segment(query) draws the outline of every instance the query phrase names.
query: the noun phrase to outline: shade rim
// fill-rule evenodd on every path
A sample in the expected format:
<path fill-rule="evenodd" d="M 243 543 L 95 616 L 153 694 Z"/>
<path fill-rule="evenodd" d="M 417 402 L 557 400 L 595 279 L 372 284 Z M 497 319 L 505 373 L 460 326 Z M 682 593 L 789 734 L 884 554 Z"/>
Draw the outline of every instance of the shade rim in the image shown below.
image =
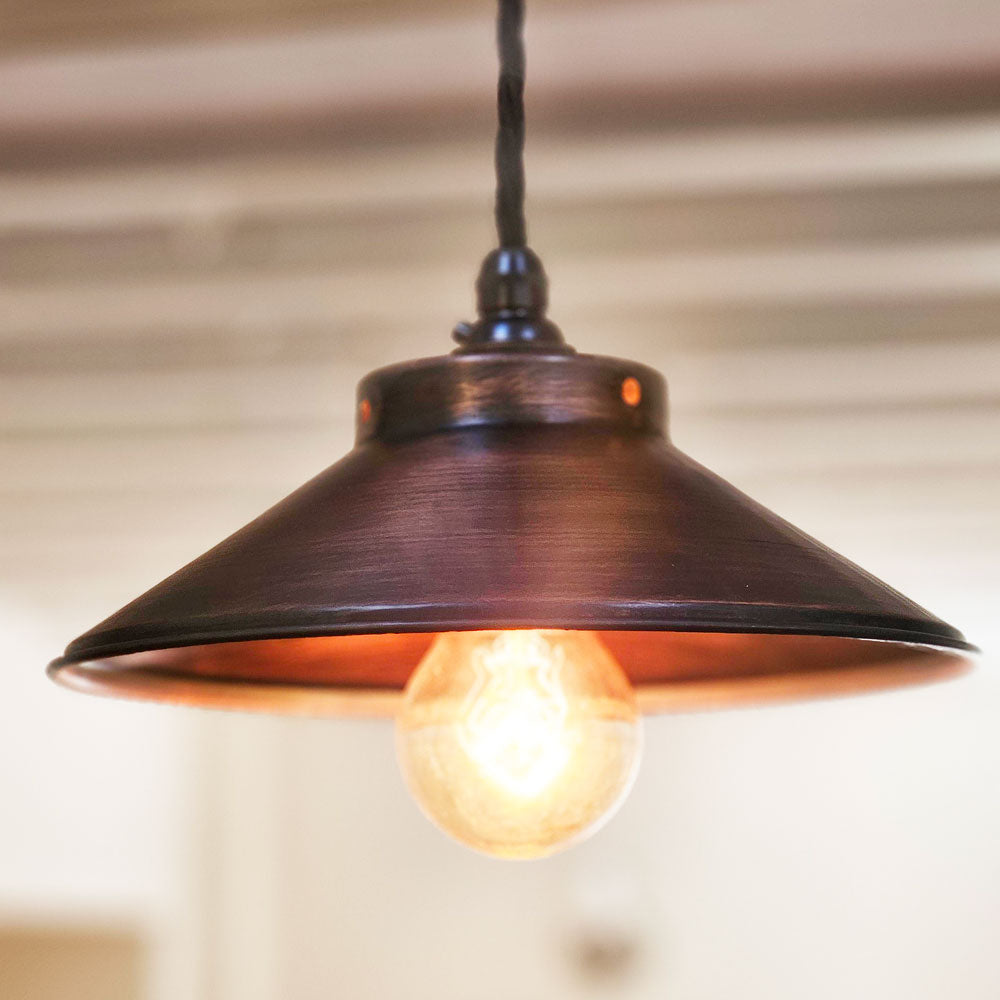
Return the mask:
<path fill-rule="evenodd" d="M 716 615 L 708 615 L 709 605 L 669 605 L 675 617 L 657 617 L 664 605 L 640 609 L 633 605 L 603 608 L 601 613 L 549 614 L 538 615 L 484 614 L 485 604 L 478 605 L 474 615 L 466 609 L 416 607 L 393 609 L 395 616 L 385 616 L 386 609 L 379 609 L 380 620 L 310 623 L 283 621 L 246 628 L 221 624 L 198 631 L 174 631 L 157 626 L 143 636 L 136 627 L 81 636 L 53 664 L 67 664 L 136 653 L 220 643 L 359 635 L 415 634 L 492 629 L 559 629 L 589 631 L 646 631 L 805 636 L 899 642 L 978 653 L 979 649 L 965 639 L 961 632 L 942 621 L 891 616 L 860 615 L 846 610 L 839 613 L 828 607 L 795 606 L 798 622 L 780 621 L 791 609 L 780 605 L 741 604 L 715 606 Z M 754 625 L 748 628 L 746 619 L 752 616 Z M 717 612 L 722 610 L 728 613 L 729 621 Z"/>
<path fill-rule="evenodd" d="M 219 678 L 109 664 L 106 660 L 72 661 L 60 657 L 49 664 L 47 673 L 58 685 L 77 692 L 201 708 L 318 717 L 392 718 L 403 698 L 403 689 Z M 642 714 L 659 714 L 759 706 L 881 692 L 940 682 L 966 675 L 979 651 L 965 643 L 964 649 L 919 643 L 853 638 L 858 643 L 884 643 L 896 652 L 910 650 L 915 655 L 892 661 L 849 665 L 831 669 L 815 669 L 734 677 L 716 677 L 636 684 L 636 694 Z"/>

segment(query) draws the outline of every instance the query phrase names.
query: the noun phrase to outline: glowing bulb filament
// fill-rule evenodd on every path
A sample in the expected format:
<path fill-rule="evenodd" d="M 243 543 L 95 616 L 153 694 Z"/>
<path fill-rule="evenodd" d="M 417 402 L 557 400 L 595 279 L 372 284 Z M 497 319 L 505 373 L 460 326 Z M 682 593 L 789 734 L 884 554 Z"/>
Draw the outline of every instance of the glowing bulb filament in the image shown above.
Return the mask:
<path fill-rule="evenodd" d="M 530 858 L 549 854 L 597 828 L 617 807 L 631 783 L 640 752 L 641 734 L 634 692 L 620 667 L 594 633 L 550 630 L 442 633 L 411 676 L 397 723 L 397 749 L 408 786 L 427 815 L 446 832 L 475 849 L 500 857 Z"/>
<path fill-rule="evenodd" d="M 477 648 L 474 666 L 482 681 L 471 694 L 459 732 L 460 744 L 484 775 L 510 794 L 522 798 L 535 798 L 559 776 L 569 762 L 572 753 L 571 736 L 565 729 L 569 708 L 558 676 L 565 659 L 560 648 L 550 652 L 544 639 L 536 632 L 510 632 L 501 634 L 493 643 Z"/>

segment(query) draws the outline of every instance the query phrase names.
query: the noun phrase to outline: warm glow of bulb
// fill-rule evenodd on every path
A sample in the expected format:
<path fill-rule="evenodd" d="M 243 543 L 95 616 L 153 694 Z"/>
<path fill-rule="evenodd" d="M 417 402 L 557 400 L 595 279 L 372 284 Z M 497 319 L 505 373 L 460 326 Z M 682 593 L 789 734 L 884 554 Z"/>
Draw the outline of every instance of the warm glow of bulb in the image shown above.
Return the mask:
<path fill-rule="evenodd" d="M 641 750 L 641 727 L 633 690 L 621 668 L 594 633 L 548 629 L 444 633 L 438 637 L 411 677 L 397 721 L 397 748 L 402 769 L 413 795 L 429 818 L 448 834 L 472 848 L 501 858 L 532 858 L 551 854 L 595 830 L 619 805 L 631 784 Z"/>

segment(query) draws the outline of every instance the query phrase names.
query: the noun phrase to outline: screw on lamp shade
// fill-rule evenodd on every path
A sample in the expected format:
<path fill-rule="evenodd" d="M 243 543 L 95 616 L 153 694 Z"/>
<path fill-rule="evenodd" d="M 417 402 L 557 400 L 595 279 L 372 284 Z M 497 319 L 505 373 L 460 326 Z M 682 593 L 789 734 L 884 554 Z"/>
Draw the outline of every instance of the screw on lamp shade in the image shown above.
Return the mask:
<path fill-rule="evenodd" d="M 767 510 L 673 447 L 666 431 L 666 385 L 658 373 L 638 363 L 574 353 L 563 345 L 510 347 L 487 338 L 479 349 L 383 368 L 360 383 L 356 446 L 348 455 L 235 534 L 72 643 L 50 669 L 57 680 L 81 689 L 200 704 L 296 712 L 392 712 L 411 673 L 439 632 L 544 627 L 597 632 L 625 671 L 646 711 L 857 691 L 939 679 L 962 670 L 971 647 L 959 632 Z"/>

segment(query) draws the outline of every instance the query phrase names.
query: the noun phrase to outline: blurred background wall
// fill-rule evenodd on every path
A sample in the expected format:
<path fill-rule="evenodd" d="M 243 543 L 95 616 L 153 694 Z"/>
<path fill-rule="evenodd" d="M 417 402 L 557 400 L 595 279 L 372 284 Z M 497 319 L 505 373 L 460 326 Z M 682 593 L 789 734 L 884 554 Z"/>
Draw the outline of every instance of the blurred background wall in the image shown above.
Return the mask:
<path fill-rule="evenodd" d="M 287 493 L 350 446 L 354 382 L 371 367 L 448 349 L 452 323 L 471 314 L 471 279 L 492 242 L 493 4 L 429 0 L 4 0 L 0 23 L 0 997 L 89 1000 L 591 1000 L 995 999 L 1000 993 L 1000 766 L 997 598 L 1000 551 L 1000 5 L 970 0 L 532 1 L 529 22 L 529 221 L 552 280 L 553 314 L 577 348 L 643 359 L 670 379 L 676 443 L 759 499 L 962 628 L 987 650 L 980 672 L 948 686 L 841 702 L 649 720 L 644 771 L 620 816 L 590 843 L 544 863 L 486 861 L 445 841 L 416 813 L 395 770 L 391 729 L 379 723 L 258 719 L 89 700 L 55 689 L 41 670 L 69 639 Z"/>

